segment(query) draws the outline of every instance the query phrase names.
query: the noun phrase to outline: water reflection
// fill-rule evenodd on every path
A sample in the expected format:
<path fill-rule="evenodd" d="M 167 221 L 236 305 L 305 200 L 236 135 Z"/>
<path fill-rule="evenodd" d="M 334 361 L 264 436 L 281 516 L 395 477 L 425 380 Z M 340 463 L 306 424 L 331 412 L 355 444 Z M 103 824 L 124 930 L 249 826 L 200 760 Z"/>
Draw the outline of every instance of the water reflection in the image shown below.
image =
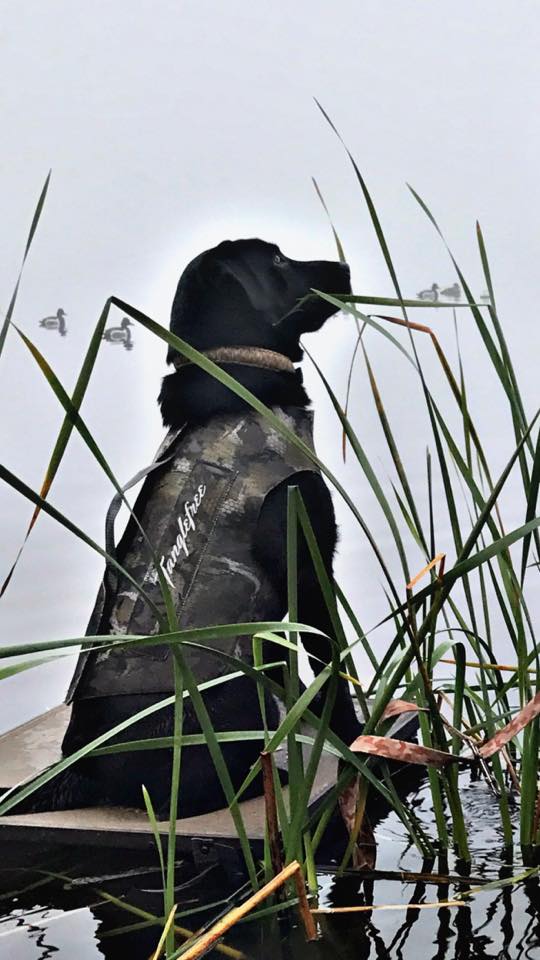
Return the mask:
<path fill-rule="evenodd" d="M 65 336 L 67 332 L 66 314 L 63 308 L 59 308 L 55 314 L 45 317 L 39 321 L 39 326 L 47 330 L 53 331 L 57 331 L 61 336 Z"/>
<path fill-rule="evenodd" d="M 116 851 L 111 853 L 79 849 L 33 852 L 18 849 L 16 858 L 24 864 L 0 869 L 0 957 L 12 960 L 46 960 L 53 956 L 68 958 L 64 943 L 79 942 L 78 957 L 141 960 L 151 955 L 159 938 L 159 927 L 152 918 L 163 914 L 161 873 L 155 852 Z M 225 950 L 211 956 L 242 960 L 242 956 L 259 960 L 292 960 L 300 957 L 312 960 L 369 960 L 512 960 L 540 958 L 540 883 L 537 875 L 516 886 L 485 892 L 460 908 L 442 906 L 429 909 L 372 910 L 320 917 L 321 940 L 307 946 L 293 910 L 281 916 L 240 925 L 227 937 Z M 322 907 L 371 906 L 382 904 L 417 904 L 446 901 L 482 881 L 510 876 L 517 871 L 493 851 L 490 859 L 475 866 L 475 874 L 468 876 L 444 863 L 421 862 L 419 872 L 370 871 L 339 876 L 320 874 Z M 176 888 L 178 943 L 190 932 L 202 928 L 237 900 L 231 877 L 214 864 L 201 869 L 186 860 L 177 864 Z M 385 841 L 384 859 L 399 860 L 400 848 L 392 841 Z"/>
<path fill-rule="evenodd" d="M 510 887 L 480 895 L 468 905 L 460 908 L 445 907 L 417 910 L 412 907 L 404 912 L 369 911 L 324 918 L 323 931 L 334 953 L 345 959 L 363 960 L 371 956 L 394 960 L 418 958 L 433 960 L 461 960 L 465 958 L 481 958 L 487 960 L 516 960 L 520 957 L 540 957 L 540 889 L 538 877 L 533 877 L 518 888 Z M 452 883 L 423 880 L 400 885 L 394 882 L 393 894 L 387 882 L 346 878 L 334 879 L 327 893 L 327 903 L 332 906 L 370 905 L 390 902 L 416 904 L 448 900 L 467 889 L 466 881 L 452 877 Z M 499 868 L 497 875 L 502 878 L 512 875 L 513 869 L 507 865 Z"/>
<path fill-rule="evenodd" d="M 148 958 L 155 949 L 160 935 L 160 925 L 154 919 L 163 915 L 162 876 L 157 856 L 151 848 L 147 851 L 96 851 L 73 848 L 60 855 L 57 849 L 42 850 L 38 859 L 35 850 L 19 848 L 17 858 L 27 862 L 22 866 L 4 866 L 0 871 L 0 957 L 12 960 L 45 960 L 52 955 L 72 957 L 61 948 L 71 926 L 72 935 L 79 943 L 78 956 L 101 957 L 111 960 Z M 234 893 L 237 886 L 217 867 L 196 868 L 192 862 L 179 861 L 176 873 L 175 900 L 178 904 L 177 921 L 179 943 L 206 922 L 212 922 L 224 898 Z M 81 920 L 88 930 L 90 918 L 93 936 L 84 942 L 81 932 Z"/>
<path fill-rule="evenodd" d="M 423 861 L 405 837 L 399 819 L 372 797 L 368 812 L 376 831 L 379 869 L 335 873 L 347 839 L 341 821 L 336 817 L 319 852 L 321 857 L 319 906 L 326 908 L 361 906 L 375 909 L 320 916 L 321 941 L 306 945 L 294 911 L 237 926 L 226 939 L 226 951 L 211 956 L 242 960 L 243 956 L 260 960 L 335 960 L 336 956 L 345 960 L 513 960 L 540 958 L 540 883 L 537 875 L 517 885 L 483 892 L 459 908 L 443 906 L 418 910 L 411 905 L 445 902 L 470 889 L 520 872 L 519 850 L 504 850 L 496 804 L 486 783 L 472 780 L 463 782 L 462 797 L 471 839 L 473 863 L 470 867 L 453 858 Z M 67 847 L 36 848 L 4 844 L 0 882 L 0 960 L 47 960 L 51 957 L 71 958 L 76 943 L 77 959 L 146 960 L 157 944 L 161 930 L 154 918 L 163 915 L 162 880 L 157 854 L 152 846 L 137 851 Z M 236 902 L 240 881 L 232 857 L 228 867 L 186 859 L 177 865 L 176 889 L 178 941 L 212 921 Z M 411 805 L 420 822 L 432 834 L 432 818 L 429 789 L 418 783 L 419 771 L 404 768 L 393 779 L 400 796 Z M 385 904 L 406 905 L 406 909 L 382 911 L 374 907 Z"/>

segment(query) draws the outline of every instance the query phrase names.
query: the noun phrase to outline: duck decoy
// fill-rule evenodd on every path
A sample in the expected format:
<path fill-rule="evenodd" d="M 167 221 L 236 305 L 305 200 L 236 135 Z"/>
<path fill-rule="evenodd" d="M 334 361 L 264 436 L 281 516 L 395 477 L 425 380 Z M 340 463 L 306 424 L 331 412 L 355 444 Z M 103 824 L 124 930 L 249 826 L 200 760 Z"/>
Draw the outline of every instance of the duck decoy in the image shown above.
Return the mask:
<path fill-rule="evenodd" d="M 120 326 L 111 327 L 105 330 L 102 339 L 112 344 L 122 344 L 126 350 L 130 350 L 133 348 L 133 344 L 131 332 L 129 328 L 133 325 L 131 320 L 127 317 L 123 317 Z"/>
<path fill-rule="evenodd" d="M 433 283 L 431 287 L 427 289 L 421 291 L 417 293 L 418 299 L 436 302 L 439 298 L 439 286 L 437 283 Z"/>
<path fill-rule="evenodd" d="M 444 297 L 452 299 L 457 300 L 461 299 L 461 289 L 460 285 L 456 282 L 451 286 L 447 288 L 440 290 L 440 295 Z"/>
<path fill-rule="evenodd" d="M 66 317 L 65 311 L 61 308 L 59 308 L 55 315 L 48 316 L 39 321 L 39 326 L 49 330 L 57 330 L 61 336 L 65 336 L 67 332 Z"/>

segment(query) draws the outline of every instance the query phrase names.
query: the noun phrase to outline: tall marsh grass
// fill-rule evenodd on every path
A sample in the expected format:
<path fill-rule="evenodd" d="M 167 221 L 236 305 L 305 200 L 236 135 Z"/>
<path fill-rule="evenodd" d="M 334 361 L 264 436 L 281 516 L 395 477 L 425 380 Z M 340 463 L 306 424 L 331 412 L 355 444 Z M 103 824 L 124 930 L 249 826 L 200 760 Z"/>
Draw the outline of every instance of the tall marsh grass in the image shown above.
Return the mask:
<path fill-rule="evenodd" d="M 80 637 L 0 647 L 2 661 L 40 653 L 47 656 L 1 668 L 0 678 L 38 665 L 74 646 L 170 643 L 174 654 L 176 694 L 134 717 L 0 800 L 0 815 L 7 812 L 24 796 L 88 753 L 149 748 L 143 740 L 112 746 L 107 741 L 144 715 L 174 703 L 174 737 L 153 741 L 153 749 L 173 749 L 169 836 L 165 856 L 149 795 L 144 798 L 158 846 L 164 877 L 164 917 L 174 908 L 175 815 L 178 792 L 188 788 L 182 780 L 183 754 L 194 742 L 207 742 L 232 814 L 252 887 L 271 874 L 269 844 L 262 867 L 254 859 L 241 813 L 242 792 L 260 769 L 257 763 L 236 795 L 220 749 L 223 738 L 245 738 L 246 732 L 223 735 L 214 731 L 201 696 L 208 684 L 198 685 L 184 658 L 185 649 L 241 632 L 253 636 L 253 666 L 229 657 L 230 672 L 216 684 L 243 674 L 251 677 L 261 696 L 266 688 L 281 696 L 287 711 L 277 730 L 263 730 L 265 749 L 270 754 L 287 741 L 290 767 L 290 806 L 276 777 L 277 807 L 286 861 L 302 860 L 312 889 L 316 888 L 315 860 L 321 837 L 342 790 L 356 774 L 360 777 L 358 831 L 368 790 L 379 792 L 393 809 L 424 856 L 454 848 L 464 861 L 470 860 L 469 839 L 460 797 L 460 772 L 471 767 L 491 783 L 507 848 L 519 842 L 528 863 L 539 854 L 540 836 L 538 699 L 540 660 L 536 629 L 527 601 L 529 589 L 536 590 L 540 549 L 537 509 L 540 469 L 539 411 L 527 413 L 500 319 L 482 231 L 477 227 L 478 251 L 490 302 L 478 304 L 458 263 L 447 248 L 471 316 L 506 404 L 513 433 L 513 449 L 502 472 L 495 473 L 469 405 L 466 380 L 460 359 L 455 370 L 425 319 L 433 309 L 457 309 L 447 304 L 405 299 L 377 211 L 357 165 L 349 155 L 396 293 L 390 298 L 361 295 L 337 297 L 315 291 L 349 316 L 359 335 L 353 360 L 363 358 L 365 373 L 350 374 L 366 377 L 394 473 L 386 484 L 380 480 L 369 451 L 354 430 L 344 397 L 337 397 L 322 370 L 316 367 L 343 432 L 344 440 L 377 501 L 390 533 L 391 550 L 385 555 L 356 503 L 335 474 L 253 395 L 207 358 L 124 300 L 111 296 L 97 323 L 71 397 L 37 347 L 13 322 L 19 279 L 0 334 L 0 353 L 7 335 L 20 336 L 66 412 L 40 492 L 31 489 L 4 465 L 0 477 L 35 506 L 27 537 L 42 510 L 118 568 L 118 562 L 52 505 L 48 494 L 75 429 L 126 503 L 121 485 L 78 410 L 90 383 L 108 313 L 117 308 L 227 386 L 309 457 L 345 501 L 380 570 L 389 604 L 388 616 L 367 634 L 360 625 L 362 613 L 326 575 L 305 506 L 297 490 L 291 490 L 288 515 L 289 615 L 288 622 L 215 626 L 182 631 L 164 578 L 160 581 L 166 612 L 158 637 Z M 429 836 L 420 828 L 410 807 L 401 801 L 382 765 L 375 774 L 372 759 L 342 742 L 327 726 L 340 673 L 349 676 L 367 734 L 384 735 L 389 727 L 384 712 L 396 696 L 419 706 L 421 744 L 464 761 L 427 766 L 435 823 Z M 390 419 L 368 351 L 368 336 L 385 337 L 395 351 L 395 362 L 413 367 L 430 426 L 425 498 L 415 496 L 400 451 L 400 436 Z M 311 627 L 297 622 L 296 541 L 300 529 L 308 542 L 336 635 L 333 658 L 302 693 L 299 685 L 297 635 Z M 309 796 L 323 750 L 334 752 L 342 761 L 338 783 L 312 818 L 309 813 Z M 512 474 L 519 474 L 522 523 L 508 533 L 505 528 L 499 497 Z M 532 702 L 526 724 L 486 760 L 478 750 Z M 434 480 L 442 484 L 451 537 L 443 546 L 438 540 L 433 505 Z M 286 679 L 283 689 L 269 675 L 264 653 L 269 639 L 281 649 Z M 513 665 L 500 664 L 492 625 L 496 608 L 514 654 Z M 461 422 L 461 438 L 449 429 L 441 408 L 440 390 L 448 385 Z M 191 698 L 201 726 L 202 735 L 186 737 L 182 733 L 183 703 Z M 354 654 L 361 647 L 372 665 L 372 678 L 358 678 Z M 36 231 L 48 188 L 48 177 L 30 230 L 25 259 Z M 427 336 L 434 347 L 431 360 L 421 362 L 416 343 Z M 442 232 L 421 196 L 411 192 L 444 244 Z M 324 689 L 326 705 L 320 718 L 312 711 L 313 698 Z M 418 549 L 426 560 L 423 578 L 416 582 L 417 563 Z M 172 931 L 167 934 L 167 957 L 176 956 Z M 517 836 L 510 807 L 519 803 L 519 828 Z M 305 763 L 300 744 L 311 741 L 310 759 Z M 382 648 L 376 631 L 394 635 Z M 464 495 L 468 510 L 467 522 L 458 506 Z M 354 834 L 342 866 L 348 864 L 354 845 Z M 345 258 L 338 235 L 333 227 L 339 256 Z M 307 720 L 314 732 L 310 737 L 300 725 Z M 422 307 L 421 323 L 409 315 Z M 398 557 L 400 576 L 391 572 Z"/>

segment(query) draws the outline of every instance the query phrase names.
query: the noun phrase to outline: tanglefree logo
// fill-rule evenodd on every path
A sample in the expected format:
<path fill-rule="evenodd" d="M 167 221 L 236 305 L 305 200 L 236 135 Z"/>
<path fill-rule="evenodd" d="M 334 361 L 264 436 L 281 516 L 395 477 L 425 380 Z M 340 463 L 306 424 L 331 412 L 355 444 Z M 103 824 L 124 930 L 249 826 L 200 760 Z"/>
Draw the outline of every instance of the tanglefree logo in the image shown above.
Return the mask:
<path fill-rule="evenodd" d="M 202 501 L 206 493 L 206 484 L 200 484 L 192 500 L 184 503 L 184 512 L 178 515 L 177 520 L 179 532 L 167 556 L 163 555 L 160 561 L 161 569 L 170 586 L 174 587 L 171 577 L 182 554 L 188 558 L 190 554 L 189 538 L 190 532 L 196 532 L 196 526 L 195 519 Z"/>

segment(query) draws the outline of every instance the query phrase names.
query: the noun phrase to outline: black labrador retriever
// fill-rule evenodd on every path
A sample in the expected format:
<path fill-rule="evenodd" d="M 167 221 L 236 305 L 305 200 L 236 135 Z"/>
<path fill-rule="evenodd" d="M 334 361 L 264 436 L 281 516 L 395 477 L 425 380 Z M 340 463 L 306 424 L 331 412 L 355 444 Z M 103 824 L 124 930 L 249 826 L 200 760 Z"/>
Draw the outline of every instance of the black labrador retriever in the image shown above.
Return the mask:
<path fill-rule="evenodd" d="M 301 334 L 319 329 L 337 308 L 310 292 L 313 288 L 330 293 L 350 293 L 350 273 L 347 264 L 325 261 L 295 261 L 285 256 L 275 244 L 253 239 L 224 242 L 194 259 L 182 274 L 172 308 L 171 330 L 200 351 L 205 352 L 269 407 L 303 414 L 310 402 L 302 383 L 302 373 L 292 365 L 304 356 L 299 341 Z M 257 617 L 250 617 L 231 586 L 226 619 L 213 608 L 209 623 L 281 618 L 287 611 L 287 485 L 297 484 L 303 498 L 328 572 L 331 576 L 336 540 L 336 525 L 330 494 L 321 475 L 307 464 L 271 487 L 264 497 L 249 539 L 250 561 L 266 581 L 273 599 L 264 602 Z M 58 809 L 103 803 L 142 806 L 141 783 L 147 786 L 158 814 L 167 814 L 171 771 L 171 750 L 164 749 L 85 758 L 29 801 L 32 809 Z M 196 365 L 185 363 L 171 347 L 167 359 L 177 370 L 164 378 L 159 398 L 164 424 L 171 429 L 212 430 L 215 424 L 240 422 L 251 410 L 244 401 Z M 97 672 L 92 697 L 74 695 L 71 720 L 62 746 L 65 756 L 164 696 L 142 684 L 140 688 L 125 687 L 121 674 L 105 679 Z M 205 692 L 204 699 L 215 730 L 261 729 L 260 707 L 254 682 L 245 676 Z M 190 746 L 184 752 L 179 814 L 188 815 L 222 807 L 225 799 L 206 746 Z M 332 637 L 332 625 L 306 543 L 301 535 L 298 544 L 298 614 L 300 622 L 307 622 Z M 261 742 L 247 741 L 223 744 L 223 753 L 236 790 L 261 750 Z M 343 680 L 339 688 L 331 720 L 332 728 L 349 743 L 360 731 L 347 683 Z M 127 740 L 172 735 L 173 709 L 167 707 L 136 723 L 117 738 Z M 331 659 L 330 643 L 319 635 L 307 634 L 301 637 L 316 673 Z M 119 546 L 118 559 L 129 568 L 136 532 L 131 520 Z M 137 516 L 144 517 L 155 488 L 147 480 L 134 508 Z M 200 732 L 196 714 L 186 702 L 184 733 Z M 271 729 L 279 722 L 278 704 L 268 696 L 267 721 Z M 161 567 L 171 576 L 181 550 L 177 544 L 177 554 Z M 265 451 L 254 451 L 256 465 L 265 461 Z M 111 618 L 106 626 L 95 632 L 116 632 Z M 260 783 L 254 782 L 251 793 L 260 791 Z"/>

